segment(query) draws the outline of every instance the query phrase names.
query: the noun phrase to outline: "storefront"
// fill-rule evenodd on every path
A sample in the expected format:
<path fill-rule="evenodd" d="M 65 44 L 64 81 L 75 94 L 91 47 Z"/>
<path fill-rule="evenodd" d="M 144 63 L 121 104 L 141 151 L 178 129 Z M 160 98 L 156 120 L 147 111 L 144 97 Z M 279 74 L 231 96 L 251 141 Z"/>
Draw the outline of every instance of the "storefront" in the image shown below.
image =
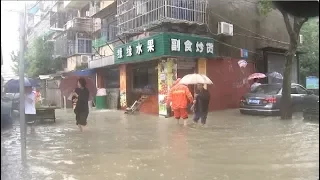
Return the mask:
<path fill-rule="evenodd" d="M 119 91 L 120 85 L 120 72 L 119 67 L 103 67 L 105 68 L 101 68 L 97 69 L 97 75 L 96 73 L 97 78 L 96 85 L 97 83 L 97 88 L 102 88 L 106 89 L 106 108 L 109 109 L 119 109 L 120 107 L 120 99 L 119 94 L 120 96 L 120 89 Z"/>
<path fill-rule="evenodd" d="M 214 57 L 214 39 L 189 34 L 173 33 L 161 33 L 159 34 L 125 44 L 115 48 L 115 64 L 120 64 L 120 104 L 122 108 L 125 108 L 132 105 L 134 101 L 138 99 L 142 95 L 148 95 L 148 99 L 140 106 L 140 111 L 146 113 L 166 115 L 165 100 L 169 89 L 177 78 L 191 73 L 198 72 L 198 68 L 199 62 L 204 62 Z M 199 66 L 203 69 L 203 64 Z M 205 74 L 206 70 L 202 70 L 204 74 Z M 192 86 L 189 90 L 193 90 Z"/>

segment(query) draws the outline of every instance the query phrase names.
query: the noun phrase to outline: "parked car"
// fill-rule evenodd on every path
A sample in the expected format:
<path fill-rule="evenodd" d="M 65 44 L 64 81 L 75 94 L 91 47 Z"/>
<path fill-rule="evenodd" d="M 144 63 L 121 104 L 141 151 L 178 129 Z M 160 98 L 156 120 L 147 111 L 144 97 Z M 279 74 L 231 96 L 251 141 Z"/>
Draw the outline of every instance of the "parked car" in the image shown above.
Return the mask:
<path fill-rule="evenodd" d="M 303 111 L 303 118 L 307 120 L 319 120 L 319 100 L 320 99 L 316 100 L 312 98 L 307 97 L 306 100 L 308 102 L 309 102 L 306 106 Z"/>
<path fill-rule="evenodd" d="M 247 94 L 241 98 L 240 103 L 240 113 L 245 114 L 271 115 L 279 115 L 280 111 L 280 103 L 282 91 L 282 84 L 262 84 L 252 91 Z M 312 91 L 309 91 L 302 86 L 298 84 L 293 83 L 291 85 L 292 111 L 303 111 L 307 107 L 312 106 L 311 104 L 319 100 L 319 96 L 314 95 Z"/>
<path fill-rule="evenodd" d="M 12 93 L 6 93 L 2 98 L 8 99 L 9 102 L 9 99 L 12 103 L 12 109 L 15 110 L 19 110 L 20 102 L 20 98 L 19 93 L 14 93 L 16 94 Z"/>
<path fill-rule="evenodd" d="M 7 99 L 2 97 L 1 100 L 1 125 L 9 123 L 13 122 L 12 121 L 12 101 L 11 101 Z"/>

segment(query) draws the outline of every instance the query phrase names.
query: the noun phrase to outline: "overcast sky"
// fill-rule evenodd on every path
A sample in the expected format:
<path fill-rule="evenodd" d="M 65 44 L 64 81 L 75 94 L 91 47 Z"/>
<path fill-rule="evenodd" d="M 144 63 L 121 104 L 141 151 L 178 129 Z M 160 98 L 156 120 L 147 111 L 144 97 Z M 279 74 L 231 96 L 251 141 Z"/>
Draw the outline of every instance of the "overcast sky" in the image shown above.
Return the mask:
<path fill-rule="evenodd" d="M 1 1 L 1 43 L 3 56 L 3 60 L 2 75 L 6 80 L 11 78 L 15 75 L 14 74 L 11 69 L 12 63 L 10 56 L 10 52 L 14 50 L 16 52 L 19 48 L 19 14 L 15 11 L 18 11 L 24 8 L 24 3 L 26 2 L 12 1 Z"/>

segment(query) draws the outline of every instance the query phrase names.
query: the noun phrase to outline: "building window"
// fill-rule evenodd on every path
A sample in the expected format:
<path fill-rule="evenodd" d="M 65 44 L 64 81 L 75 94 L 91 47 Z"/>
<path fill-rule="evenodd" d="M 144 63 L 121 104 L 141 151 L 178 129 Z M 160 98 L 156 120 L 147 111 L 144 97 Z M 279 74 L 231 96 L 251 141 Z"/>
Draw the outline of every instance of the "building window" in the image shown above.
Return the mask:
<path fill-rule="evenodd" d="M 105 79 L 105 88 L 120 88 L 120 74 L 119 69 L 108 69 L 104 72 L 106 73 L 105 76 L 104 81 Z"/>
<path fill-rule="evenodd" d="M 92 41 L 87 39 L 78 39 L 78 53 L 81 53 L 88 54 L 92 53 Z"/>
<path fill-rule="evenodd" d="M 158 72 L 156 68 L 156 65 L 152 64 L 147 65 L 149 66 L 138 66 L 132 69 L 133 79 L 132 86 L 134 90 L 143 91 L 148 91 L 153 93 L 157 93 Z"/>
<path fill-rule="evenodd" d="M 102 23 L 101 34 L 102 37 L 106 37 L 107 42 L 108 41 L 112 41 L 116 39 L 118 37 L 116 36 L 118 32 L 117 22 L 115 18 L 113 17 L 109 17 L 101 20 Z"/>

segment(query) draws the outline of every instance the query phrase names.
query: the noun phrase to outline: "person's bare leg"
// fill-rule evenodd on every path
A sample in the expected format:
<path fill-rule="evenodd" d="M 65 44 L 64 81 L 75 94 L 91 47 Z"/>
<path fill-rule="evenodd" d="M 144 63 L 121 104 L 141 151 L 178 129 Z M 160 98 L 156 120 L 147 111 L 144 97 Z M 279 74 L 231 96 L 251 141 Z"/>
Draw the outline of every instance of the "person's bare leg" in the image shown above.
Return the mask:
<path fill-rule="evenodd" d="M 178 118 L 177 120 L 177 125 L 181 124 L 180 123 L 180 120 Z"/>
<path fill-rule="evenodd" d="M 87 130 L 87 126 L 85 126 L 81 125 L 83 131 L 86 131 Z"/>
<path fill-rule="evenodd" d="M 83 132 L 82 126 L 80 125 L 78 125 L 80 132 Z"/>
<path fill-rule="evenodd" d="M 184 119 L 184 126 L 187 126 L 187 119 Z"/>

